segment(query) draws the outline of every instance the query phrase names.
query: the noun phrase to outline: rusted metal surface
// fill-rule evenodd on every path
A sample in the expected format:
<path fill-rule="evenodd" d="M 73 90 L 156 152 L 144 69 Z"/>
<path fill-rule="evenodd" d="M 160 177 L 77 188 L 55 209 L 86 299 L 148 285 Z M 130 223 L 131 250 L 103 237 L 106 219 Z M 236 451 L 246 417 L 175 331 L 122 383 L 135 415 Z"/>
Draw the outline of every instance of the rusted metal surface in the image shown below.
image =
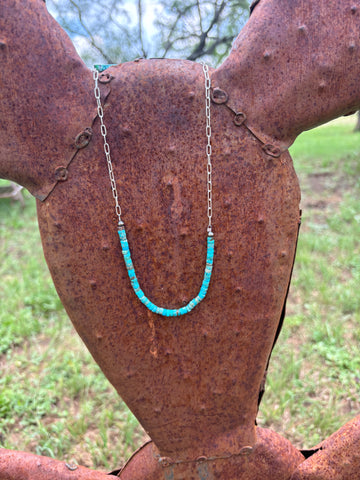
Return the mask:
<path fill-rule="evenodd" d="M 115 477 L 110 477 L 104 473 L 88 469 L 84 467 L 66 463 L 47 457 L 32 454 L 24 452 L 15 452 L 10 450 L 0 449 L 0 480 L 83 480 L 108 480 Z"/>
<path fill-rule="evenodd" d="M 188 460 L 204 455 L 235 454 L 245 445 L 253 445 L 255 441 L 255 421 L 260 387 L 283 307 L 293 260 L 299 220 L 299 194 L 297 181 L 289 156 L 285 154 L 281 160 L 266 155 L 258 143 L 247 130 L 236 127 L 226 109 L 220 107 L 213 112 L 214 225 L 217 248 L 213 277 L 204 307 L 180 319 L 170 320 L 153 314 L 144 309 L 132 291 L 123 262 L 116 233 L 116 222 L 101 141 L 95 133 L 89 146 L 81 151 L 69 168 L 68 180 L 59 184 L 45 202 L 39 204 L 39 219 L 45 255 L 61 298 L 78 331 L 104 372 L 148 432 L 163 455 Z M 189 62 L 152 60 L 127 64 L 111 69 L 113 79 L 105 110 L 114 163 L 133 258 L 143 290 L 155 304 L 171 309 L 187 303 L 200 288 L 206 251 L 206 160 L 204 154 L 203 78 L 201 66 Z M 99 126 L 96 121 L 91 129 L 98 132 Z"/>
<path fill-rule="evenodd" d="M 216 241 L 214 271 L 206 300 L 184 317 L 168 319 L 149 312 L 134 295 L 125 268 L 116 231 L 116 222 L 93 91 L 92 75 L 77 56 L 68 38 L 46 12 L 43 0 L 2 0 L 0 7 L 0 54 L 3 67 L 0 74 L 0 176 L 19 182 L 37 196 L 39 222 L 45 256 L 60 297 L 76 329 L 101 368 L 154 441 L 139 451 L 119 474 L 122 479 L 288 479 L 299 465 L 295 479 L 306 479 L 308 461 L 278 434 L 254 428 L 269 356 L 279 331 L 295 253 L 299 221 L 300 188 L 287 149 L 301 131 L 360 107 L 360 91 L 358 61 L 360 13 L 355 1 L 339 1 L 261 0 L 254 9 L 251 19 L 239 36 L 230 55 L 220 68 L 212 72 L 213 98 L 225 91 L 228 100 L 212 103 L 213 161 L 213 224 Z M 143 291 L 154 303 L 170 309 L 187 304 L 201 286 L 206 248 L 206 179 L 204 85 L 202 66 L 184 60 L 141 60 L 109 68 L 100 79 L 108 136 L 133 259 Z M 0 451 L 0 478 L 5 478 L 17 457 Z M 339 471 L 345 468 L 341 455 L 336 456 Z M 331 20 L 332 36 L 328 34 L 327 21 Z M 357 438 L 349 428 L 349 438 Z"/>
<path fill-rule="evenodd" d="M 344 426 L 315 448 L 316 452 L 304 462 L 300 464 L 298 468 L 293 474 L 290 480 L 358 480 L 360 477 L 360 415 L 346 424 Z"/>
<path fill-rule="evenodd" d="M 161 457 L 160 453 L 153 443 L 148 443 L 136 453 L 122 469 L 119 476 L 124 480 L 135 480 L 182 479 L 186 480 L 241 479 L 251 480 L 266 479 L 288 480 L 294 470 L 304 459 L 300 452 L 281 436 L 269 430 L 257 428 L 256 443 L 253 447 L 246 446 L 239 450 L 236 455 L 228 456 L 224 455 L 217 457 L 216 455 L 208 457 L 201 456 L 190 462 L 182 462 L 174 459 Z"/>

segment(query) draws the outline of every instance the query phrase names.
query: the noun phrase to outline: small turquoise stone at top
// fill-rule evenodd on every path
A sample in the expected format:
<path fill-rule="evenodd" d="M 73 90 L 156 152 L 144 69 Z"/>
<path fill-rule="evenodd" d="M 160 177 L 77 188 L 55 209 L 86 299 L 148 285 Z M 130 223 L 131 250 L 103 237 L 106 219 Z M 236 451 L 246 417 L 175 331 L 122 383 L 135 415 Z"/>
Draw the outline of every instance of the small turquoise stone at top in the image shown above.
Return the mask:
<path fill-rule="evenodd" d="M 112 66 L 116 66 L 116 64 L 96 64 L 95 63 L 94 68 L 100 73 L 104 71 L 108 68 Z"/>
<path fill-rule="evenodd" d="M 194 308 L 205 298 L 209 285 L 213 268 L 214 246 L 214 236 L 207 236 L 207 250 L 206 263 L 203 281 L 198 295 L 187 304 L 179 309 L 168 309 L 156 306 L 147 298 L 141 289 L 137 279 L 134 267 L 132 262 L 130 250 L 126 235 L 125 227 L 123 226 L 118 231 L 122 248 L 122 253 L 131 283 L 135 293 L 139 300 L 151 311 L 162 316 L 169 317 L 180 316 L 190 312 Z M 95 66 L 100 72 L 112 65 L 97 65 Z M 96 67 L 106 67 L 101 70 Z"/>

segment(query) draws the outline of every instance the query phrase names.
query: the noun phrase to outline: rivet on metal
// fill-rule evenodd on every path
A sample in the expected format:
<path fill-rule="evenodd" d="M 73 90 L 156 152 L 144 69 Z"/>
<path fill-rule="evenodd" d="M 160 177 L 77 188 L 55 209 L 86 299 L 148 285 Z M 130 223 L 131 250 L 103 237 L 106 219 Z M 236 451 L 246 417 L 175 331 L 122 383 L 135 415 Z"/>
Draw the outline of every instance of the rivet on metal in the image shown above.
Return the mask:
<path fill-rule="evenodd" d="M 159 458 L 159 462 L 163 468 L 167 467 L 174 463 L 174 461 L 169 457 L 161 457 Z"/>
<path fill-rule="evenodd" d="M 264 152 L 269 155 L 276 158 L 280 156 L 281 154 L 281 150 L 280 148 L 270 144 L 265 144 L 263 147 Z"/>
<path fill-rule="evenodd" d="M 68 172 L 67 168 L 63 166 L 60 166 L 55 169 L 55 179 L 58 181 L 66 181 L 68 177 Z"/>
<path fill-rule="evenodd" d="M 207 461 L 207 457 L 205 456 L 201 456 L 197 457 L 195 461 L 198 462 L 205 462 Z"/>
<path fill-rule="evenodd" d="M 302 33 L 306 33 L 307 29 L 306 25 L 301 25 L 298 27 L 298 31 Z"/>
<path fill-rule="evenodd" d="M 225 104 L 228 100 L 228 94 L 223 90 L 217 87 L 211 91 L 211 100 L 216 104 Z"/>
<path fill-rule="evenodd" d="M 251 454 L 252 454 L 253 450 L 253 447 L 249 446 L 246 446 L 242 448 L 241 449 L 239 453 L 240 455 L 247 456 Z"/>
<path fill-rule="evenodd" d="M 246 120 L 246 116 L 243 112 L 239 112 L 237 113 L 236 113 L 233 120 L 235 125 L 237 126 L 241 126 Z"/>
<path fill-rule="evenodd" d="M 90 143 L 93 133 L 91 128 L 87 127 L 75 137 L 75 146 L 77 149 L 81 149 L 85 147 Z"/>
<path fill-rule="evenodd" d="M 114 77 L 114 76 L 107 72 L 104 72 L 99 75 L 98 81 L 103 84 L 109 83 Z"/>
<path fill-rule="evenodd" d="M 224 201 L 224 209 L 229 209 L 231 206 L 232 202 L 230 198 L 226 199 Z"/>

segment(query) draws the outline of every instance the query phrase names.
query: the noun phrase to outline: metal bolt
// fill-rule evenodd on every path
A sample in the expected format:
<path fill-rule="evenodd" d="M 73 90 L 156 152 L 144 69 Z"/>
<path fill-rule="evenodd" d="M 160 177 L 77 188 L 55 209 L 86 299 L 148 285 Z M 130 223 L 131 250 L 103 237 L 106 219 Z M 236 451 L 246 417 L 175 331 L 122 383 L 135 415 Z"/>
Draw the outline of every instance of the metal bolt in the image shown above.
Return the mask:
<path fill-rule="evenodd" d="M 266 60 L 269 60 L 271 56 L 271 53 L 269 51 L 265 51 L 263 54 L 263 58 Z"/>
<path fill-rule="evenodd" d="M 205 456 L 200 456 L 196 458 L 195 461 L 198 462 L 205 462 L 207 461 L 207 457 Z"/>
<path fill-rule="evenodd" d="M 236 113 L 233 121 L 236 126 L 241 126 L 246 120 L 246 116 L 243 112 L 240 112 Z"/>
<path fill-rule="evenodd" d="M 100 74 L 99 77 L 98 81 L 103 84 L 109 83 L 114 77 L 110 73 L 106 72 Z"/>
<path fill-rule="evenodd" d="M 160 463 L 162 467 L 167 467 L 174 463 L 172 459 L 169 457 L 160 457 L 159 462 Z"/>
<path fill-rule="evenodd" d="M 87 127 L 86 129 L 78 134 L 75 139 L 75 145 L 77 149 L 81 149 L 87 146 L 91 140 L 93 133 L 91 128 Z"/>
<path fill-rule="evenodd" d="M 307 29 L 306 25 L 301 25 L 298 27 L 298 31 L 304 34 L 305 32 L 306 34 Z"/>
<path fill-rule="evenodd" d="M 247 456 L 251 454 L 252 454 L 253 450 L 253 447 L 249 446 L 246 446 L 242 448 L 239 453 L 241 455 Z"/>
<path fill-rule="evenodd" d="M 225 104 L 228 100 L 228 94 L 223 90 L 217 87 L 213 89 L 211 93 L 211 97 L 212 101 L 216 104 Z"/>
<path fill-rule="evenodd" d="M 270 144 L 267 144 L 263 146 L 263 148 L 264 152 L 269 155 L 276 158 L 280 156 L 281 154 L 281 150 L 280 148 Z"/>
<path fill-rule="evenodd" d="M 68 172 L 67 168 L 63 166 L 60 166 L 55 169 L 55 179 L 58 181 L 66 181 L 68 177 Z"/>

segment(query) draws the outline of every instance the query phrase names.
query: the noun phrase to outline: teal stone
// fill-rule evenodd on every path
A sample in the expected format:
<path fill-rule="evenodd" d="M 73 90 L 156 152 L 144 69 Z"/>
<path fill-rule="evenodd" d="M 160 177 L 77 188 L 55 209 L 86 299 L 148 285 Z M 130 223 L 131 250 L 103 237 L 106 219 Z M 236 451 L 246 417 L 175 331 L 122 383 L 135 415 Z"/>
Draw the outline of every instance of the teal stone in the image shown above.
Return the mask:
<path fill-rule="evenodd" d="M 117 231 L 119 236 L 122 249 L 122 253 L 130 281 L 134 291 L 139 300 L 151 311 L 157 314 L 167 317 L 171 317 L 180 316 L 190 312 L 194 308 L 205 298 L 210 282 L 213 267 L 214 249 L 214 237 L 207 236 L 207 251 L 205 268 L 203 281 L 198 295 L 187 304 L 179 309 L 168 309 L 156 306 L 147 298 L 141 289 L 137 279 L 134 266 L 132 262 L 130 249 L 128 243 L 124 226 Z"/>
<path fill-rule="evenodd" d="M 96 64 L 95 63 L 94 68 L 100 73 L 104 71 L 108 68 L 112 66 L 116 66 L 116 64 Z"/>
<path fill-rule="evenodd" d="M 193 300 L 195 299 L 191 300 L 189 304 L 188 304 L 190 309 L 192 309 L 196 306 L 196 302 Z"/>
<path fill-rule="evenodd" d="M 198 296 L 200 299 L 201 300 L 203 300 L 205 297 L 207 292 L 202 289 L 204 288 L 202 288 L 199 293 Z"/>
<path fill-rule="evenodd" d="M 135 292 L 140 301 L 144 302 L 143 301 L 144 297 L 146 298 L 142 290 L 138 290 L 140 291 Z"/>
<path fill-rule="evenodd" d="M 128 270 L 128 274 L 130 278 L 130 279 L 135 278 L 136 278 L 135 271 L 134 269 L 130 269 Z"/>

